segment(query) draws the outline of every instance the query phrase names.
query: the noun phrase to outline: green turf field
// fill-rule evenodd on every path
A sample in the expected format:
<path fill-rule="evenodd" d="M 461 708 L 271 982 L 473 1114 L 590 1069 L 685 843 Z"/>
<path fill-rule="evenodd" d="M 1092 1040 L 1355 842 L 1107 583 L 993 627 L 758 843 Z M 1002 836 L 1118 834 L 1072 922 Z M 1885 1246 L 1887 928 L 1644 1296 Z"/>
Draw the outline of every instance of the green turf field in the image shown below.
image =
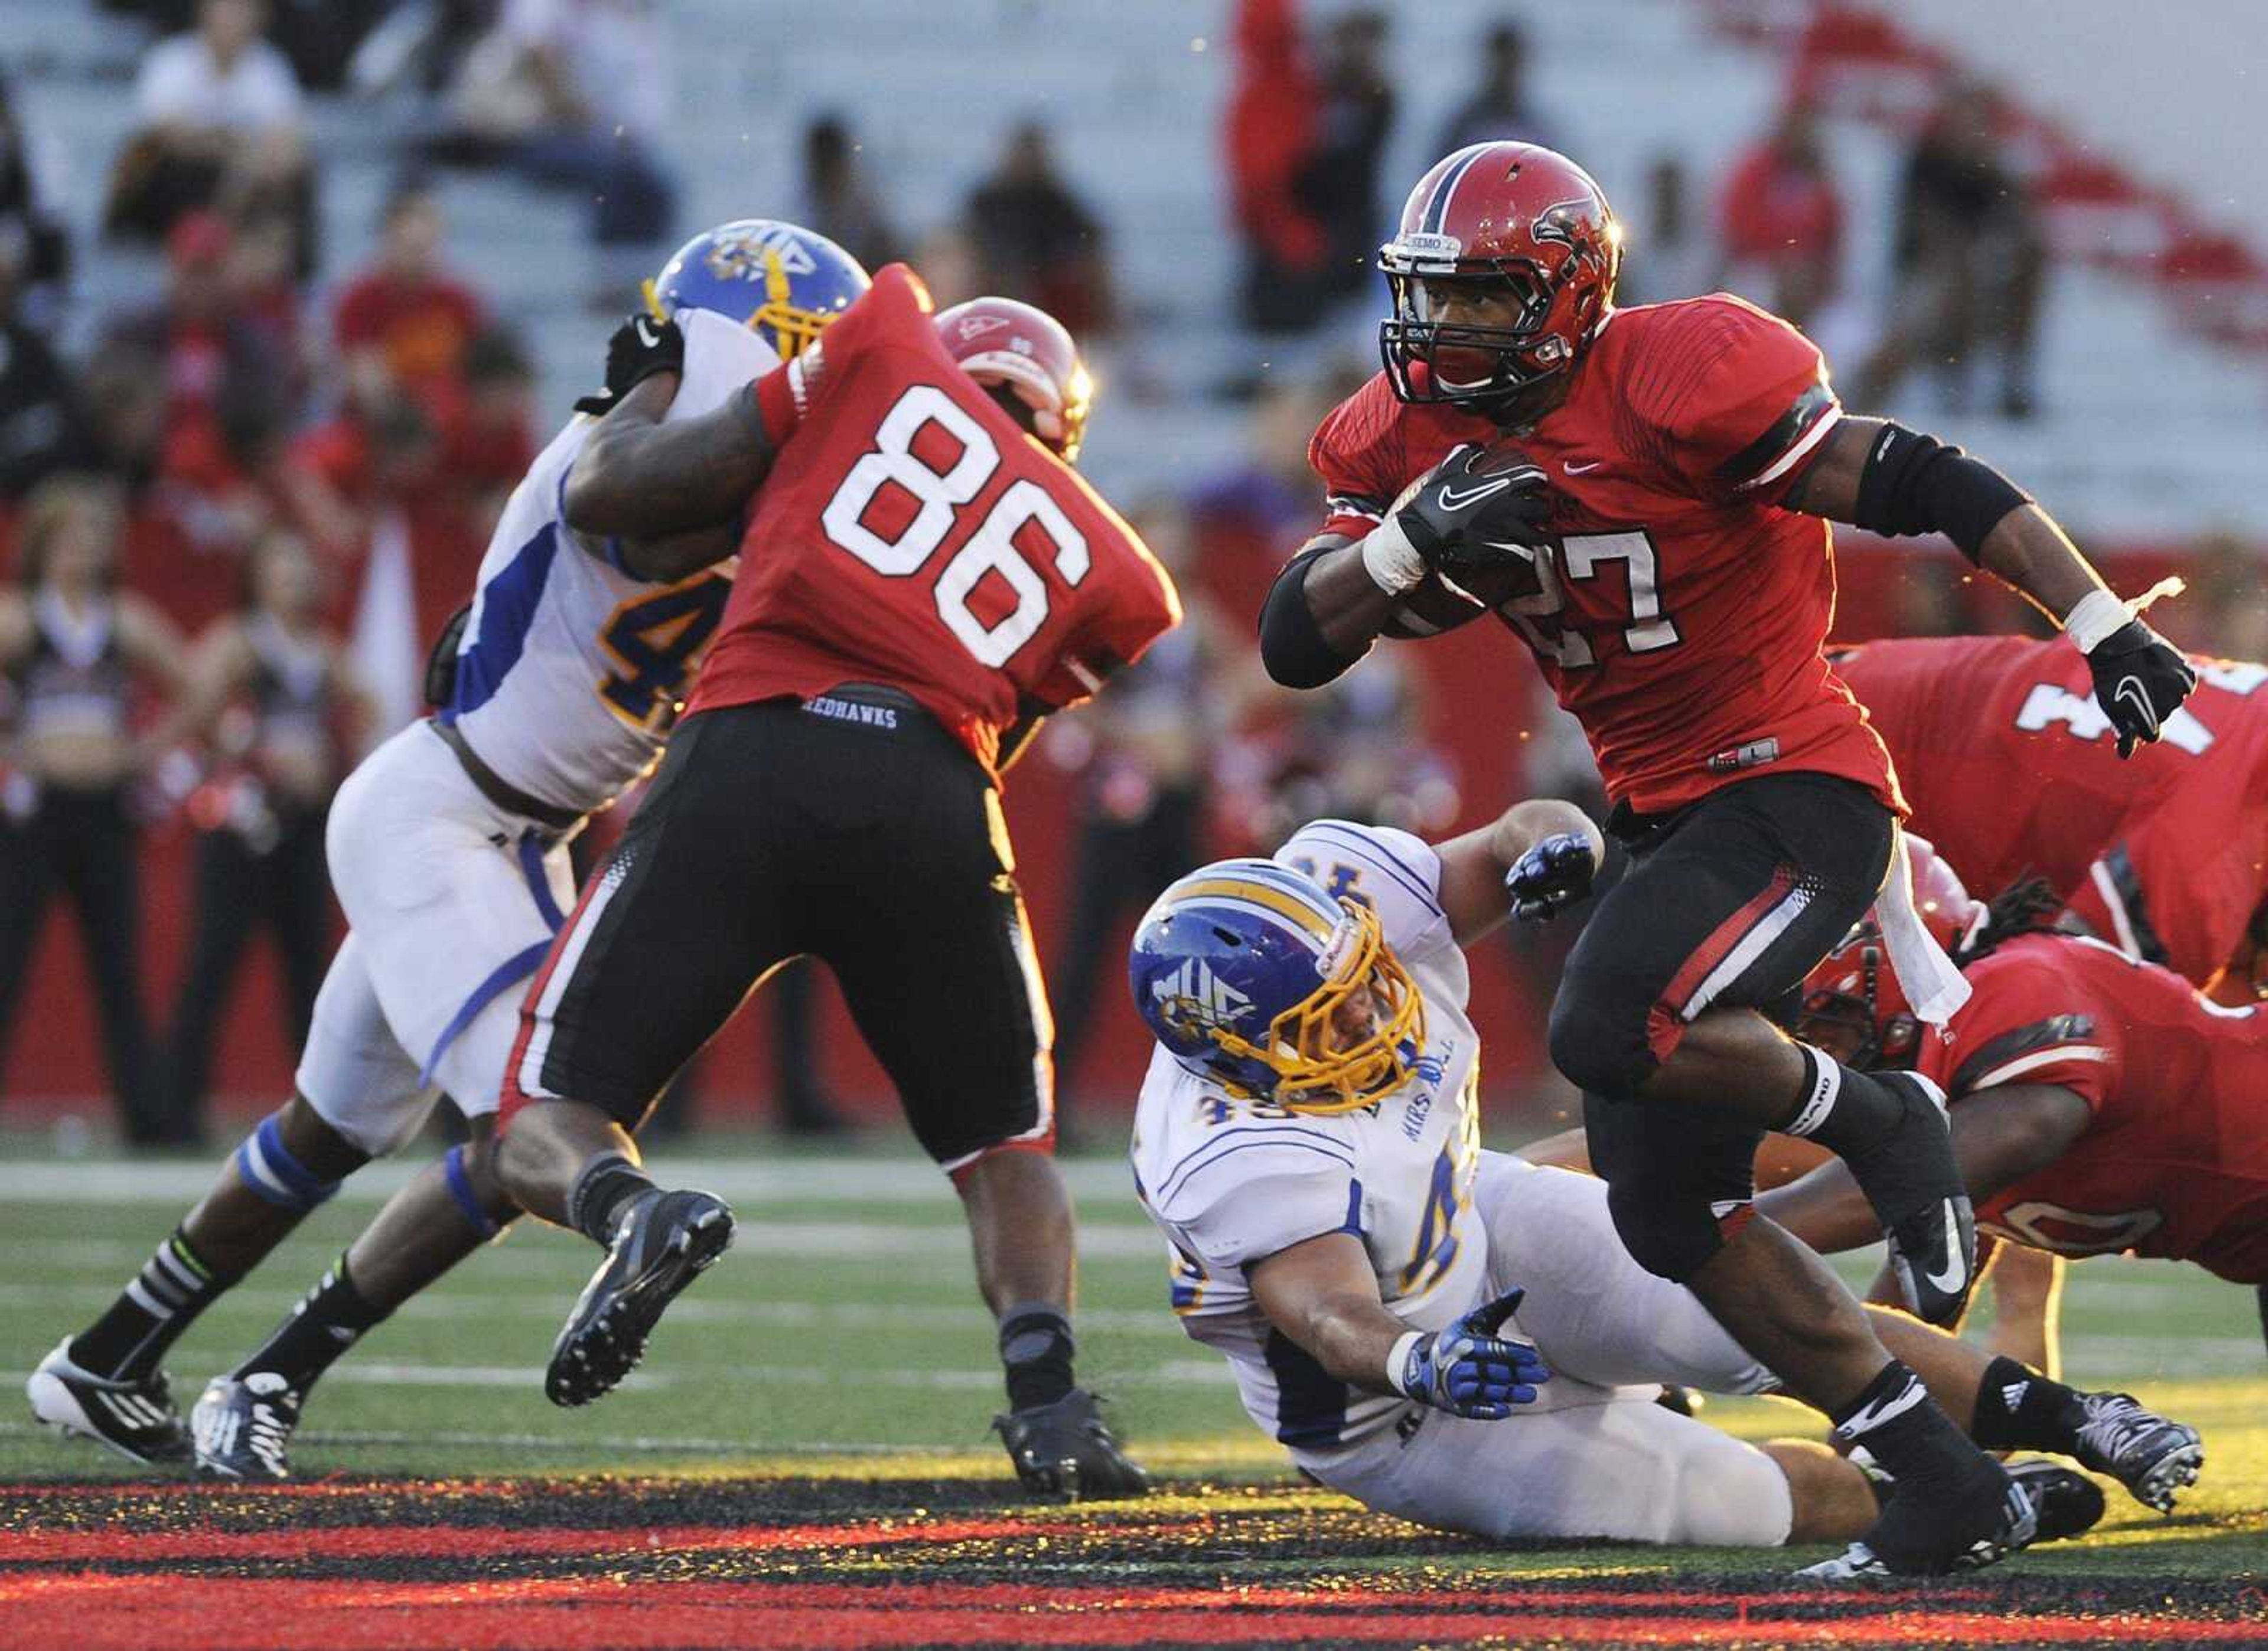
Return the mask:
<path fill-rule="evenodd" d="M 541 1398 L 540 1372 L 559 1321 L 596 1258 L 586 1241 L 528 1222 L 369 1337 L 319 1390 L 294 1452 L 310 1479 L 635 1476 L 659 1483 L 637 1493 L 675 1496 L 731 1482 L 740 1521 L 770 1522 L 814 1498 L 838 1514 L 916 1508 L 926 1518 L 975 1508 L 1026 1531 L 987 1422 L 1001 1401 L 990 1323 L 977 1302 L 956 1200 L 927 1164 L 902 1156 L 747 1156 L 709 1162 L 663 1154 L 658 1172 L 717 1186 L 740 1217 L 735 1249 L 670 1311 L 640 1372 L 610 1398 L 579 1413 L 556 1410 Z M 1074 1510 L 1013 1574 L 1169 1580 L 1306 1588 L 1342 1573 L 1365 1586 L 1675 1585 L 1697 1577 L 1777 1585 L 1792 1556 L 1554 1548 L 1502 1552 L 1354 1515 L 1351 1503 L 1299 1486 L 1277 1449 L 1244 1419 L 1219 1359 L 1185 1339 L 1167 1307 L 1160 1251 L 1114 1158 L 1071 1163 L 1082 1221 L 1081 1376 L 1113 1398 L 1124 1436 L 1174 1493 L 1131 1510 Z M 2088 1540 L 2029 1553 L 1968 1585 L 1989 1596 L 2003 1575 L 2146 1592 L 2154 1582 L 2205 1589 L 2213 1607 L 2247 1618 L 2268 1561 L 2268 1386 L 2251 1293 L 2171 1266 L 2105 1259 L 2074 1268 L 2065 1317 L 2068 1377 L 2083 1385 L 2125 1387 L 2205 1430 L 2209 1455 L 2204 1480 L 2167 1521 L 2113 1493 L 2110 1515 Z M 194 1162 L 137 1167 L 18 1157 L 0 1163 L 0 1364 L 9 1403 L 0 1413 L 0 1481 L 129 1481 L 128 1466 L 33 1427 L 16 1395 L 36 1359 L 101 1307 L 195 1196 L 211 1166 Z M 169 1359 L 180 1402 L 261 1338 L 372 1211 L 391 1172 L 382 1166 L 319 1213 L 262 1271 L 206 1315 Z M 1717 1402 L 1705 1413 L 1744 1435 L 1816 1432 L 1809 1413 L 1773 1401 Z M 1108 1541 L 1079 1557 L 1074 1532 Z M 925 1574 L 954 1576 L 948 1553 Z M 903 1555 L 876 1561 L 895 1576 Z"/>

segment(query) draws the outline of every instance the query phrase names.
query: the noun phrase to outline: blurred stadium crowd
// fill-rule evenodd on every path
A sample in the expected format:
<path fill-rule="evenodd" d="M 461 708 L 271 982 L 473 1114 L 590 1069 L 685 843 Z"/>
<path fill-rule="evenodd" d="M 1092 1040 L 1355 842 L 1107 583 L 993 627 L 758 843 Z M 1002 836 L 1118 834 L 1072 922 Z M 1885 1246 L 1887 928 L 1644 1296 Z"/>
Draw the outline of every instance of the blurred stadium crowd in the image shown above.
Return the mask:
<path fill-rule="evenodd" d="M 159 1144 L 201 1138 L 210 1092 L 264 1097 L 282 1086 L 334 933 L 320 848 L 324 800 L 359 752 L 416 714 L 423 645 L 467 591 L 497 510 L 646 275 L 697 221 L 672 63 L 701 49 L 654 0 L 51 0 L 114 75 L 111 150 L 57 158 L 28 92 L 68 72 L 40 38 L 51 6 L 13 0 L 0 21 L 0 651 L 8 729 L 0 805 L 0 1055 L 11 1098 L 109 1091 L 129 1140 Z M 1401 9 L 1281 0 L 1189 6 L 1227 77 L 1213 121 L 1219 176 L 1185 181 L 1190 234 L 1233 238 L 1233 290 L 1216 295 L 1228 366 L 1204 384 L 1180 371 L 1175 307 L 1126 273 L 1116 187 L 1065 165 L 1049 118 L 1019 114 L 1002 133 L 936 128 L 966 187 L 946 201 L 873 164 L 860 131 L 889 112 L 830 97 L 799 108 L 790 195 L 735 203 L 823 231 L 869 264 L 909 258 L 944 305 L 986 290 L 1038 302 L 1078 331 L 1103 365 L 1102 424 L 1232 431 L 1199 468 L 1125 462 L 1104 481 L 1191 594 L 1190 621 L 1097 706 L 1055 728 L 1012 786 L 1036 863 L 1026 869 L 1049 959 L 1065 1093 L 1115 1112 L 1131 1093 L 1136 1045 L 1113 1034 L 1126 924 L 1170 876 L 1329 811 L 1436 831 L 1520 786 L 1578 796 L 1595 789 L 1579 737 L 1543 701 L 1503 705 L 1498 645 L 1469 633 L 1432 650 L 1383 650 L 1331 693 L 1288 699 L 1265 685 L 1249 644 L 1251 617 L 1272 570 L 1320 519 L 1305 444 L 1322 413 L 1372 371 L 1364 339 L 1383 300 L 1370 260 L 1403 185 L 1397 158 L 1506 136 L 1587 150 L 1523 5 L 1463 7 L 1454 70 L 1420 81 L 1396 71 Z M 2050 352 L 2058 265 L 2164 254 L 2072 227 L 2132 207 L 2132 186 L 2079 166 L 2035 118 L 1955 62 L 1859 26 L 1845 7 L 1719 2 L 1717 22 L 1778 46 L 1778 110 L 1719 165 L 1663 145 L 1616 195 L 1633 234 L 1625 303 L 1729 287 L 1815 331 L 1853 407 L 1923 403 L 1940 423 L 2059 429 Z M 1860 549 L 1845 559 L 1845 636 L 2018 627 L 2024 617 L 1951 556 Z M 2268 656 L 2256 544 L 2225 534 L 2146 546 L 2089 545 L 2123 580 L 2178 564 L 2194 589 L 2166 628 L 2191 649 Z M 566 324 L 529 329 L 519 300 L 537 272 L 463 259 L 451 188 L 483 178 L 587 238 Z M 825 1132 L 843 1121 L 812 981 L 774 994 L 767 1063 L 733 1044 L 690 1082 L 725 1097 L 765 1090 L 788 1127 Z M 1550 942 L 1500 959 L 1497 1019 L 1534 1026 L 1550 987 Z M 1891 187 L 1854 192 L 1828 132 L 1857 119 L 1891 135 Z M 350 150 L 370 221 L 341 234 L 327 119 L 383 135 Z M 2222 290 L 2257 272 L 2190 234 L 2183 272 Z M 59 894 L 73 914 L 85 968 L 41 930 Z M 1533 1078 L 1539 1052 L 1509 1035 L 1497 1077 Z M 263 928 L 276 963 L 240 969 Z"/>

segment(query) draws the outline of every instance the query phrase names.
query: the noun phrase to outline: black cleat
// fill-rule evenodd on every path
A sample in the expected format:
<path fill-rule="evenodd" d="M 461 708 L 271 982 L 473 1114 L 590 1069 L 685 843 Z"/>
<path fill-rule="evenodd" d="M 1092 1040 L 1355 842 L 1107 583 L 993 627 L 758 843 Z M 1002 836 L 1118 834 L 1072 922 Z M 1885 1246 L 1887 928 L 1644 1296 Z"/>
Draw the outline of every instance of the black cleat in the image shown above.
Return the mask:
<path fill-rule="evenodd" d="M 1916 1315 L 1933 1324 L 1951 1324 L 1962 1317 L 1975 1281 L 1976 1243 L 1972 1209 L 1951 1145 L 1944 1092 L 1930 1080 L 1912 1072 L 1882 1072 L 1873 1075 L 1905 1102 L 1905 1117 L 1889 1139 L 1859 1163 L 1848 1163 L 1883 1227 L 1894 1274 L 1906 1303 Z"/>
<path fill-rule="evenodd" d="M 244 1378 L 217 1377 L 210 1383 L 191 1413 L 191 1427 L 198 1473 L 202 1477 L 237 1481 L 284 1481 L 292 1478 L 287 1449 L 304 1404 L 304 1396 L 274 1371 L 254 1371 Z"/>
<path fill-rule="evenodd" d="M 706 1192 L 658 1190 L 640 1195 L 619 1221 L 607 1258 L 586 1286 L 556 1341 L 546 1375 L 545 1391 L 551 1402 L 563 1407 L 580 1406 L 611 1391 L 638 1362 L 652 1331 L 669 1302 L 729 1247 L 735 1222 L 725 1202 Z"/>
<path fill-rule="evenodd" d="M 1058 1401 L 996 1416 L 991 1426 L 1000 1433 L 1021 1483 L 1031 1493 L 1072 1501 L 1126 1498 L 1145 1495 L 1150 1488 L 1147 1474 L 1124 1455 L 1102 1420 L 1094 1395 L 1076 1387 Z"/>
<path fill-rule="evenodd" d="M 2026 1486 L 1990 1457 L 1979 1457 L 1978 1465 L 1946 1495 L 1917 1496 L 1917 1486 L 1901 1480 L 1874 1525 L 1841 1555 L 1795 1573 L 1800 1579 L 1825 1581 L 1881 1581 L 1895 1577 L 1939 1574 L 1989 1567 L 2036 1540 L 2039 1514 Z"/>
<path fill-rule="evenodd" d="M 2068 1539 L 2090 1530 L 2104 1515 L 2106 1503 L 2102 1490 L 2093 1480 L 2063 1464 L 2041 1458 L 2009 1464 L 2008 1473 L 2032 1502 L 2036 1523 L 2034 1543 Z"/>
<path fill-rule="evenodd" d="M 41 1361 L 27 1381 L 26 1391 L 36 1419 L 69 1437 L 85 1437 L 137 1464 L 163 1466 L 188 1462 L 192 1453 L 189 1440 L 162 1372 L 137 1380 L 114 1380 L 95 1376 L 70 1360 L 68 1338 Z"/>
<path fill-rule="evenodd" d="M 2086 1392 L 2080 1397 L 2088 1419 L 2078 1430 L 2073 1457 L 2083 1465 L 2117 1479 L 2135 1499 L 2163 1514 L 2172 1512 L 2177 1491 L 2197 1482 L 2205 1459 L 2201 1439 L 2197 1430 L 2148 1411 L 2128 1394 Z"/>

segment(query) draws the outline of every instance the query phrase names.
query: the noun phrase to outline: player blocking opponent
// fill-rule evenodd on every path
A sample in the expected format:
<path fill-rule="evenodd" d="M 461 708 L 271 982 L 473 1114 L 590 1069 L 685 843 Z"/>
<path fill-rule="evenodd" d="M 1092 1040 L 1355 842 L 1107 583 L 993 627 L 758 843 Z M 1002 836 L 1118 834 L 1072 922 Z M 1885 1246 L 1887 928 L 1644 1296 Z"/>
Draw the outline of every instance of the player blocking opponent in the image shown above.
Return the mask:
<path fill-rule="evenodd" d="M 504 509 L 461 627 L 437 647 L 429 694 L 440 708 L 374 751 L 338 792 L 327 826 L 330 874 L 351 929 L 326 976 L 291 1100 L 239 1146 L 213 1187 L 102 1316 L 43 1359 L 26 1388 L 39 1420 L 148 1464 L 195 1458 L 201 1472 L 228 1479 L 288 1478 L 289 1442 L 314 1382 L 359 1338 L 518 1215 L 497 1186 L 490 1153 L 497 1094 L 519 1026 L 519 999 L 573 897 L 567 840 L 653 762 L 725 605 L 740 522 L 713 520 L 669 539 L 585 533 L 561 516 L 561 495 L 599 425 L 578 415 L 549 444 Z M 868 283 L 861 267 L 822 236 L 770 220 L 740 220 L 695 237 L 662 268 L 655 295 L 683 349 L 674 417 L 711 409 L 815 337 Z M 264 1345 L 204 1391 L 186 1435 L 158 1362 L 176 1339 L 362 1165 L 408 1141 L 445 1091 L 467 1116 L 471 1137 L 395 1195 Z M 634 326 L 618 334 L 608 366 L 615 388 L 642 335 Z M 578 402 L 579 411 L 603 410 L 611 391 Z"/>
<path fill-rule="evenodd" d="M 656 425 L 666 393 L 632 390 L 600 436 L 649 469 L 674 473 L 662 526 L 748 506 L 744 569 L 686 718 L 649 797 L 562 935 L 531 992 L 504 1097 L 504 1184 L 526 1208 L 585 1233 L 608 1252 L 558 1338 L 545 1383 L 555 1403 L 578 1405 L 608 1391 L 632 1366 L 666 1304 L 728 1244 L 732 1214 L 710 1193 L 659 1189 L 641 1170 L 630 1133 L 660 1090 L 772 968 L 806 952 L 828 963 L 924 1147 L 950 1175 L 966 1207 L 983 1295 L 998 1320 L 1011 1410 L 996 1422 L 1027 1486 L 1076 1495 L 1133 1494 L 1145 1486 L 1072 1376 L 1072 1212 L 1052 1157 L 1051 1027 L 999 802 L 998 778 L 1042 715 L 1084 698 L 1179 619 L 1174 586 L 1134 533 L 1071 469 L 1086 412 L 1086 380 L 1068 334 L 1029 305 L 980 299 L 936 317 L 912 272 L 892 266 L 817 347 L 705 419 Z M 637 498 L 625 498 L 620 526 L 653 519 Z M 571 488 L 569 510 L 615 519 Z M 575 484 L 604 492 L 603 463 Z"/>
<path fill-rule="evenodd" d="M 1596 861 L 1598 832 L 1569 803 L 1522 803 L 1487 827 L 1436 846 L 1391 830 L 1322 819 L 1300 829 L 1270 860 L 1231 860 L 1197 870 L 1165 890 L 1138 928 L 1130 965 L 1136 1005 L 1159 1041 L 1138 1104 L 1132 1157 L 1138 1195 L 1168 1240 L 1173 1304 L 1188 1333 L 1230 1359 L 1248 1412 L 1314 1477 L 1384 1513 L 1486 1537 L 1602 1537 L 1654 1542 L 1756 1545 L 1856 1538 L 1867 1544 L 1816 1569 L 1827 1580 L 1880 1574 L 1874 1546 L 1896 1549 L 1933 1511 L 1815 1445 L 1778 1441 L 1758 1449 L 1649 1402 L 1666 1380 L 1728 1392 L 1758 1392 L 1771 1380 L 1686 1288 L 1645 1271 L 1617 1239 L 1601 1183 L 1478 1148 L 1478 1038 L 1468 1016 L 1465 950 L 1514 910 L 1537 916 L 1582 894 Z M 1985 1354 L 1894 1312 L 1877 1325 L 1966 1429 L 1991 1446 L 2057 1450 L 2154 1494 L 2156 1463 L 2123 1447 L 2101 1405 L 2030 1371 L 1990 1382 Z M 2018 1478 L 2041 1536 L 2073 1534 L 2101 1512 L 2101 1495 L 2064 1468 L 2029 1463 Z M 1912 1420 L 1887 1415 L 1841 1435 L 1870 1445 Z M 2171 1426 L 2124 1399 L 2121 1418 Z"/>
<path fill-rule="evenodd" d="M 2015 1517 L 2005 1474 L 1945 1422 L 1820 1258 L 1753 1214 L 1752 1154 L 1764 1129 L 1810 1135 L 1849 1163 L 1891 1245 L 1907 1300 L 1933 1321 L 1956 1315 L 1972 1282 L 1974 1234 L 1938 1097 L 1912 1074 L 1863 1075 L 1778 1031 L 1756 1010 L 1788 991 L 1885 889 L 1892 951 L 1922 1012 L 1940 1021 L 1960 1000 L 1961 981 L 1914 917 L 1893 856 L 1902 803 L 1886 754 L 1822 655 L 1834 590 L 1828 517 L 1894 534 L 1939 531 L 2061 620 L 2088 657 L 2104 710 L 2124 737 L 2153 739 L 2195 680 L 2178 655 L 2110 594 L 2050 518 L 1991 467 L 1896 423 L 1843 416 L 1814 346 L 1787 325 L 1727 295 L 1614 311 L 1621 231 L 1595 182 L 1563 156 L 1532 145 L 1492 143 L 1458 150 L 1421 180 L 1381 257 L 1395 303 L 1381 332 L 1386 369 L 1325 420 L 1310 451 L 1331 501 L 1323 530 L 1280 574 L 1262 618 L 1263 658 L 1278 681 L 1313 687 L 1341 673 L 1381 635 L 1424 635 L 1492 611 L 1521 635 L 1593 745 L 1633 870 L 1601 903 L 1569 960 L 1550 1018 L 1554 1064 L 1586 1091 L 1586 1125 L 1622 1239 L 1641 1265 L 1693 1290 L 1793 1392 L 1845 1421 L 1917 1403 L 1918 1425 L 1889 1465 L 1941 1512 L 1896 1565 L 1921 1570 L 2009 1528 Z"/>

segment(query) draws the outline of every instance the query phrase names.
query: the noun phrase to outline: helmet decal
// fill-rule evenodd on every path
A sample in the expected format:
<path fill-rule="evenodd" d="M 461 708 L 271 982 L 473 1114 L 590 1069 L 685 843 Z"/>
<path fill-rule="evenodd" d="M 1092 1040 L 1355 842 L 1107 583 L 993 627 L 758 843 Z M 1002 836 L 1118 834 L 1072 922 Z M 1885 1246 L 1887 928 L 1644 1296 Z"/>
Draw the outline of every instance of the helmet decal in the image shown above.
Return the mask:
<path fill-rule="evenodd" d="M 1234 1026 L 1252 1012 L 1252 998 L 1219 979 L 1204 960 L 1192 958 L 1184 961 L 1177 973 L 1154 982 L 1151 993 L 1160 1016 L 1178 1026 L 1194 1031 L 1211 1032 Z"/>

